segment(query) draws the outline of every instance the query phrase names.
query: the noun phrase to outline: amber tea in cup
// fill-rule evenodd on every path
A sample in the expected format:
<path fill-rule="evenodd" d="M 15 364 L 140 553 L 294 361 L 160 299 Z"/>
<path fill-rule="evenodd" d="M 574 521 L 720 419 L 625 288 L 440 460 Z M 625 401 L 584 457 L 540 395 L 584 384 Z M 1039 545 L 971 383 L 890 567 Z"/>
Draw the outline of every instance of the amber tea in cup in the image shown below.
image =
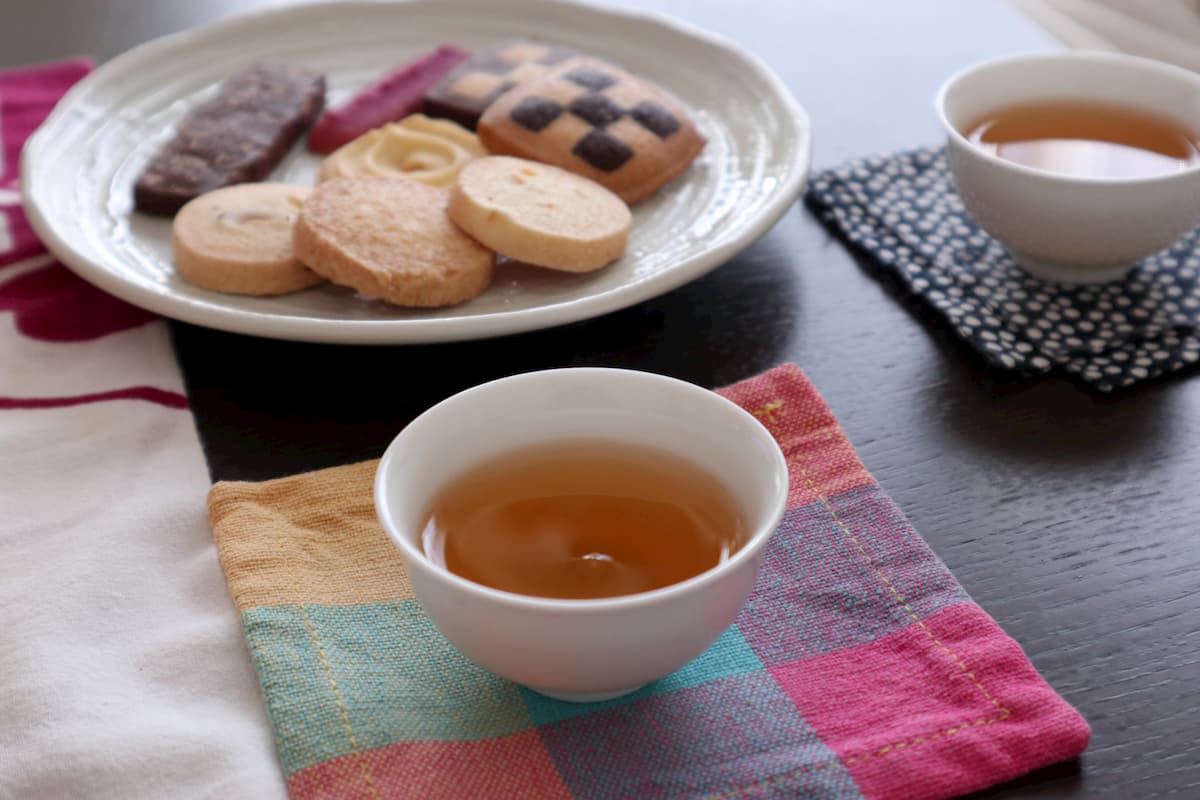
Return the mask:
<path fill-rule="evenodd" d="M 1014 104 L 995 110 L 965 127 L 964 134 L 973 144 L 1001 158 L 1025 166 L 1077 177 L 1130 179 L 1154 177 L 1180 171 L 1200 162 L 1196 133 L 1174 121 L 1125 105 L 1087 101 L 1055 100 Z"/>
<path fill-rule="evenodd" d="M 422 548 L 429 559 L 453 573 L 486 586 L 520 594 L 551 598 L 594 599 L 646 592 L 684 581 L 728 559 L 749 537 L 731 493 L 720 482 L 693 463 L 668 452 L 635 444 L 602 440 L 569 440 L 531 446 L 486 461 L 458 476 L 433 497 L 422 534 Z"/>

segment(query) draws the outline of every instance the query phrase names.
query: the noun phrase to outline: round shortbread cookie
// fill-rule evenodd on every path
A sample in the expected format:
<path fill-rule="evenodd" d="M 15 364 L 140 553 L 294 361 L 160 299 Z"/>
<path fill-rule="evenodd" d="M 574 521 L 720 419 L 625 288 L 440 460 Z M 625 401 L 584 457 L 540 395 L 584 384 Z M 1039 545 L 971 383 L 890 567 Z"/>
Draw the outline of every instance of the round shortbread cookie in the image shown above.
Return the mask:
<path fill-rule="evenodd" d="M 176 270 L 180 276 L 192 284 L 223 292 L 253 295 L 269 295 L 287 293 L 320 283 L 323 279 L 300 263 L 293 253 L 293 228 L 301 206 L 311 191 L 308 187 L 277 183 L 247 183 L 222 188 L 203 194 L 184 205 L 174 218 L 172 229 L 172 246 Z"/>
<path fill-rule="evenodd" d="M 623 256 L 627 245 L 632 216 L 627 205 L 614 193 L 590 180 L 554 166 L 506 156 L 494 156 L 475 160 L 463 168 L 451 193 L 448 211 L 451 219 L 475 239 L 499 253 L 519 261 L 563 271 L 582 272 L 596 270 Z"/>
<path fill-rule="evenodd" d="M 298 258 L 313 270 L 337 284 L 351 287 L 367 299 L 381 299 L 401 306 L 430 307 L 453 305 L 477 296 L 490 285 L 494 264 L 494 254 L 457 228 L 446 215 L 447 191 L 403 178 L 364 176 L 333 179 L 318 185 L 303 206 L 295 228 L 294 246 Z"/>

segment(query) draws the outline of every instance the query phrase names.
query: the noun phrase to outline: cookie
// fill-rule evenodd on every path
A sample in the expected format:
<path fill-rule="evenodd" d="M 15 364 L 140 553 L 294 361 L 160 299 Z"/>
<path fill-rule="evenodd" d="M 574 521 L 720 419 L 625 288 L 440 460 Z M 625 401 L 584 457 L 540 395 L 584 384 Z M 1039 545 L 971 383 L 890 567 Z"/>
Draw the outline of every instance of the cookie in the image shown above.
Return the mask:
<path fill-rule="evenodd" d="M 461 171 L 447 206 L 450 218 L 472 237 L 497 252 L 525 263 L 571 272 L 584 272 L 601 268 L 625 254 L 631 222 L 629 207 L 611 191 L 585 178 L 553 166 L 510 157 L 494 156 L 473 161 Z"/>
<path fill-rule="evenodd" d="M 443 45 L 393 70 L 337 108 L 327 109 L 314 124 L 308 139 L 308 150 L 320 154 L 328 154 L 371 130 L 388 123 L 396 121 L 420 111 L 425 92 L 455 67 L 470 58 L 469 52 L 453 46 Z"/>
<path fill-rule="evenodd" d="M 454 305 L 481 294 L 491 282 L 495 255 L 456 227 L 446 215 L 447 192 L 406 178 L 363 176 L 334 179 L 318 185 L 303 205 L 295 229 L 294 246 L 297 257 L 311 269 L 339 285 L 349 286 L 367 299 L 381 299 L 401 306 L 430 307 Z"/>
<path fill-rule="evenodd" d="M 653 85 L 601 60 L 579 57 L 561 63 L 543 77 L 522 82 L 487 108 L 478 125 L 480 140 L 489 152 L 543 161 L 582 175 L 607 187 L 631 204 L 652 194 L 687 168 L 707 143 L 680 105 Z"/>
<path fill-rule="evenodd" d="M 171 216 L 187 202 L 204 193 L 220 187 L 264 179 L 324 107 L 325 81 L 322 75 L 287 64 L 258 64 L 224 81 L 216 97 L 192 110 L 181 122 L 173 138 L 165 144 L 137 179 L 134 189 L 135 208 L 144 213 Z"/>
<path fill-rule="evenodd" d="M 472 160 L 487 155 L 475 134 L 450 120 L 430 118 L 417 114 L 368 132 L 337 150 L 322 161 L 317 174 L 317 182 L 358 175 L 400 176 L 441 188 L 451 187 L 460 169 Z"/>
<path fill-rule="evenodd" d="M 423 105 L 424 114 L 433 117 L 448 118 L 474 131 L 482 112 L 495 100 L 518 83 L 544 74 L 554 65 L 579 54 L 574 50 L 558 45 L 517 38 L 505 40 L 477 52 L 475 56 L 451 72 L 425 94 Z"/>
<path fill-rule="evenodd" d="M 276 183 L 253 183 L 227 187 L 204 194 L 183 206 L 172 223 L 172 246 L 177 273 L 191 284 L 218 291 L 252 295 L 273 295 L 294 291 L 322 282 L 322 278 L 302 265 L 292 253 L 293 227 L 301 206 L 311 190 L 307 187 Z"/>

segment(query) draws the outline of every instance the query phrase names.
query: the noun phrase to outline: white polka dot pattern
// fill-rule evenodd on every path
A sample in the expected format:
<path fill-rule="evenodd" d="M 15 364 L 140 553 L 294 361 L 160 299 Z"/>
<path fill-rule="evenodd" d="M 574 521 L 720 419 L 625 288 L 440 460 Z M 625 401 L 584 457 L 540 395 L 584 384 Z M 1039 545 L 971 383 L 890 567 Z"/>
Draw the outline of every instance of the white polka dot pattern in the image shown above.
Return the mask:
<path fill-rule="evenodd" d="M 1188 234 L 1170 248 L 1142 261 L 1124 280 L 1089 286 L 1074 286 L 1036 279 L 1018 268 L 1003 246 L 973 223 L 955 190 L 942 149 L 924 149 L 890 156 L 861 159 L 815 175 L 805 199 L 817 215 L 840 237 L 868 253 L 876 264 L 936 310 L 960 336 L 995 367 L 1038 375 L 1058 367 L 1099 391 L 1107 392 L 1196 364 L 1200 356 L 1200 228 Z"/>

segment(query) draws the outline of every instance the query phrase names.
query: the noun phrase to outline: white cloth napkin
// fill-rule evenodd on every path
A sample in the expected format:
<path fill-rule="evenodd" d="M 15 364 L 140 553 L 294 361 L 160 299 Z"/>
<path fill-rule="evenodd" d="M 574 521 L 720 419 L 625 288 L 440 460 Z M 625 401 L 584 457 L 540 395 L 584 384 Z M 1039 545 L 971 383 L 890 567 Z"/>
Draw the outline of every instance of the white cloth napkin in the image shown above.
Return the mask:
<path fill-rule="evenodd" d="M 190 411 L 140 399 L 112 399 L 56 407 L 0 409 L 0 482 L 4 521 L 0 547 L 0 798 L 281 797 L 286 795 L 258 685 L 221 572 L 204 505 L 209 481 Z M 125 387 L 149 386 L 179 394 L 183 387 L 163 322 L 155 322 L 86 342 L 52 343 L 30 340 L 17 330 L 12 313 L 0 314 L 0 397 L 15 401 L 67 399 Z M 28 271 L 11 266 L 0 273 L 0 289 Z"/>
<path fill-rule="evenodd" d="M 259 688 L 221 570 L 205 510 L 209 478 L 165 324 L 100 294 L 44 254 L 11 264 L 15 252 L 29 252 L 29 239 L 17 201 L 15 163 L 0 152 L 0 798 L 117 798 L 286 797 Z M 18 96 L 0 97 L 0 139 L 15 153 L 12 136 L 29 132 L 14 120 L 36 110 L 43 75 L 34 70 Z"/>

